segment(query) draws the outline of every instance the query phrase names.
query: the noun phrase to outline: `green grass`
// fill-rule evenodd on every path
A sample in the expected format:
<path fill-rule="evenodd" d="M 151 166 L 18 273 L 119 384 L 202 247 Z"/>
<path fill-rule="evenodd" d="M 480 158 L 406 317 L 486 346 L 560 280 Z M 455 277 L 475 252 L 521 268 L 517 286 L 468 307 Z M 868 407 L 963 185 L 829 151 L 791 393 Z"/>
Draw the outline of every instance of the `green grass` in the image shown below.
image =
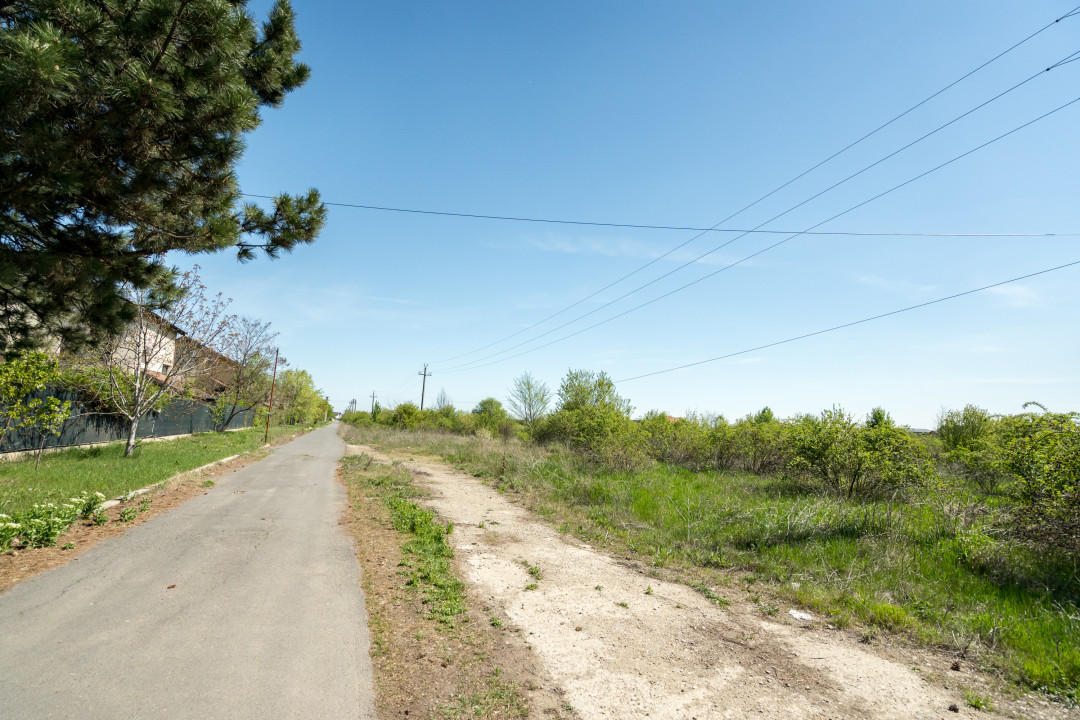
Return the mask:
<path fill-rule="evenodd" d="M 256 449 L 263 445 L 264 429 L 252 428 L 234 432 L 201 434 L 172 440 L 140 443 L 131 459 L 123 456 L 124 446 L 122 442 L 82 449 L 71 449 L 43 455 L 39 469 L 35 470 L 33 458 L 0 463 L 0 513 L 14 514 L 29 510 L 33 505 L 49 502 L 61 502 L 82 492 L 100 492 L 110 498 L 165 480 L 178 473 L 193 469 L 222 458 Z M 275 438 L 297 432 L 297 427 L 273 427 L 270 434 Z"/>
<path fill-rule="evenodd" d="M 403 557 L 399 574 L 406 578 L 405 585 L 419 592 L 430 617 L 448 628 L 453 628 L 463 620 L 467 621 L 465 597 L 465 584 L 454 575 L 451 563 L 454 553 L 446 539 L 453 530 L 453 522 L 438 523 L 433 512 L 419 506 L 410 499 L 416 495 L 409 473 L 402 469 L 371 465 L 370 458 L 362 455 L 346 457 L 342 460 L 341 467 L 348 482 L 364 482 L 380 496 L 388 507 L 394 528 L 406 538 L 402 546 Z"/>
<path fill-rule="evenodd" d="M 750 574 L 755 581 L 754 594 L 766 589 L 774 601 L 760 605 L 769 610 L 780 600 L 811 609 L 839 626 L 859 623 L 874 631 L 882 629 L 962 651 L 984 667 L 993 667 L 1026 686 L 1077 700 L 1080 690 L 1080 559 L 1041 555 L 1003 538 L 995 522 L 1002 498 L 988 497 L 959 484 L 944 482 L 908 498 L 853 500 L 805 492 L 776 478 L 740 473 L 699 473 L 660 464 L 635 473 L 607 473 L 588 468 L 575 454 L 513 441 L 508 443 L 427 432 L 404 433 L 383 428 L 346 429 L 360 440 L 391 448 L 407 446 L 441 456 L 471 474 L 531 494 L 535 504 L 557 509 L 550 521 L 592 542 L 607 543 L 634 551 L 655 564 L 684 568 L 689 584 L 708 589 L 700 580 L 703 570 L 728 572 L 730 584 Z"/>

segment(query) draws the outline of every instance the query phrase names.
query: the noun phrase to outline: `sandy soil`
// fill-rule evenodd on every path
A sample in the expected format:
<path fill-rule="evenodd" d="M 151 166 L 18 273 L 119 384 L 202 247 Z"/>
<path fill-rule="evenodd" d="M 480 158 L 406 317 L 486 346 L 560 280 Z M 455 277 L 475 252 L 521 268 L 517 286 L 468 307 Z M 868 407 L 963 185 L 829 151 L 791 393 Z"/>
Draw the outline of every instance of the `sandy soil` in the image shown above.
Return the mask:
<path fill-rule="evenodd" d="M 523 642 L 538 655 L 546 671 L 582 719 L 643 717 L 664 719 L 773 717 L 778 718 L 873 718 L 890 719 L 974 717 L 982 713 L 964 703 L 963 688 L 986 689 L 989 681 L 963 664 L 960 671 L 949 670 L 954 658 L 923 649 L 860 644 L 857 634 L 830 629 L 818 618 L 798 620 L 784 606 L 775 618 L 766 618 L 751 603 L 734 598 L 726 608 L 720 608 L 694 589 L 648 575 L 629 558 L 612 558 L 570 536 L 561 534 L 519 505 L 517 500 L 439 462 L 412 461 L 403 463 L 432 495 L 427 502 L 443 517 L 456 523 L 452 537 L 470 592 L 481 597 L 518 628 Z M 998 717 L 1078 718 L 1076 711 L 1033 697 L 995 698 Z M 391 458 L 372 449 L 350 446 L 350 452 L 366 452 L 383 462 Z M 528 568 L 539 568 L 539 580 Z"/>

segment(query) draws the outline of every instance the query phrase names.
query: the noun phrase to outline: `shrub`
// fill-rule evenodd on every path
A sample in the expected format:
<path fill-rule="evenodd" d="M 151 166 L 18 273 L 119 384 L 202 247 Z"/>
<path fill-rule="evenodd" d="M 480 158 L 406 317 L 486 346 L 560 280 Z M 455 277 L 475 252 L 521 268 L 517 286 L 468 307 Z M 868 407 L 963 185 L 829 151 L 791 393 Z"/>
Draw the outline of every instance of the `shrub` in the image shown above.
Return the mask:
<path fill-rule="evenodd" d="M 352 425 L 356 427 L 363 427 L 373 425 L 373 420 L 370 413 L 366 411 L 347 411 L 341 415 L 340 420 L 344 423 Z"/>
<path fill-rule="evenodd" d="M 825 491 L 853 496 L 890 492 L 924 484 L 933 472 L 926 449 L 905 430 L 896 427 L 879 415 L 876 423 L 860 427 L 842 409 L 834 408 L 815 415 L 802 416 L 791 424 L 789 433 L 792 457 L 787 466 L 788 477 L 822 487 Z"/>
<path fill-rule="evenodd" d="M 494 398 L 488 397 L 478 403 L 476 407 L 472 410 L 472 414 L 476 417 L 477 426 L 484 428 L 494 434 L 499 432 L 500 427 L 509 417 L 507 412 L 502 406 L 501 402 Z"/>
<path fill-rule="evenodd" d="M 415 404 L 407 402 L 399 405 L 390 412 L 388 421 L 390 425 L 406 429 L 414 429 L 420 426 L 422 419 L 422 415 L 419 409 Z"/>
<path fill-rule="evenodd" d="M 663 412 L 651 411 L 638 423 L 645 436 L 646 450 L 649 456 L 662 462 L 683 466 L 692 469 L 698 469 L 707 463 L 710 457 L 709 438 L 709 428 L 693 416 L 672 420 Z"/>
<path fill-rule="evenodd" d="M 939 420 L 938 431 L 946 461 L 952 470 L 971 480 L 987 494 L 995 492 L 1007 473 L 1002 465 L 1001 452 L 1002 419 L 996 419 L 986 411 L 973 405 L 968 405 L 961 411 L 954 410 L 943 414 Z"/>
<path fill-rule="evenodd" d="M 750 472 L 759 475 L 779 471 L 786 463 L 790 454 L 788 425 L 775 418 L 771 410 L 767 407 L 755 415 L 740 419 L 731 429 L 731 451 L 735 458 L 735 463 Z"/>
<path fill-rule="evenodd" d="M 1014 517 L 1015 524 L 1021 535 L 1041 546 L 1055 547 L 1074 553 L 1080 550 L 1080 426 L 1078 413 L 1051 413 L 1040 407 L 1044 412 L 1011 416 L 1002 420 L 1001 467 L 1020 483 L 1017 494 L 1020 507 Z"/>

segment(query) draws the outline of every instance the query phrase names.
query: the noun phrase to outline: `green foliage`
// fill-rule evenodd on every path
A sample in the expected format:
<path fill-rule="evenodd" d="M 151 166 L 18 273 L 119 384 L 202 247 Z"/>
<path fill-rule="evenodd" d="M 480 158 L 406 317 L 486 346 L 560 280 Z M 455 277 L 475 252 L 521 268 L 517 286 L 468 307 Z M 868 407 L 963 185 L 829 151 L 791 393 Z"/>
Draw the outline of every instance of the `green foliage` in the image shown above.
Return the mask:
<path fill-rule="evenodd" d="M 770 409 L 766 407 L 755 415 L 745 417 L 736 422 L 726 434 L 725 440 L 730 443 L 729 450 L 737 460 L 737 466 L 755 474 L 766 474 L 779 471 L 787 461 L 790 453 L 788 425 L 776 419 Z"/>
<path fill-rule="evenodd" d="M 646 450 L 649 456 L 659 461 L 696 469 L 703 467 L 711 461 L 710 444 L 710 428 L 693 416 L 683 419 L 670 420 L 665 412 L 650 411 L 638 424 L 645 436 Z"/>
<path fill-rule="evenodd" d="M 279 376 L 277 389 L 274 400 L 275 410 L 275 417 L 278 423 L 286 425 L 305 424 L 320 421 L 331 409 L 329 403 L 315 384 L 310 374 L 306 370 L 288 369 Z"/>
<path fill-rule="evenodd" d="M 9 515 L 0 513 L 0 553 L 5 552 L 17 543 L 22 548 L 37 548 L 55 545 L 57 541 L 77 519 L 90 517 L 97 511 L 105 497 L 99 493 L 85 493 L 69 498 L 63 503 L 49 503 L 36 504 L 27 510 Z"/>
<path fill-rule="evenodd" d="M 787 467 L 788 476 L 817 484 L 830 492 L 851 496 L 893 492 L 925 484 L 934 473 L 925 448 L 901 428 L 896 428 L 886 416 L 878 417 L 876 423 L 859 427 L 842 409 L 833 408 L 815 416 L 801 416 L 790 426 L 791 459 Z"/>
<path fill-rule="evenodd" d="M 243 260 L 259 247 L 272 257 L 315 239 L 326 218 L 316 190 L 297 196 L 279 195 L 270 212 L 254 204 L 241 205 L 235 167 L 244 149 L 244 135 L 260 125 L 260 108 L 279 106 L 288 93 L 305 83 L 310 70 L 294 60 L 300 49 L 290 3 L 277 0 L 260 29 L 242 1 L 190 0 L 87 2 L 80 0 L 36 0 L 0 5 L 0 178 L 0 292 L 0 351 L 31 348 L 53 335 L 69 346 L 90 342 L 97 331 L 118 334 L 133 316 L 117 289 L 126 282 L 141 287 L 171 280 L 162 262 L 167 251 L 211 252 L 234 246 Z"/>
<path fill-rule="evenodd" d="M 1041 546 L 1057 548 L 1073 554 L 1080 553 L 1080 413 L 1052 413 L 1043 409 L 1042 413 L 1026 413 L 1005 418 L 1001 434 L 1001 465 L 1019 484 L 1017 493 L 1021 506 L 1015 517 L 1016 526 L 1023 536 Z"/>
<path fill-rule="evenodd" d="M 480 401 L 472 411 L 472 413 L 477 419 L 477 427 L 486 429 L 494 434 L 498 432 L 500 428 L 509 418 L 508 414 L 499 401 L 492 397 L 488 397 Z"/>
<path fill-rule="evenodd" d="M 349 424 L 358 427 L 364 427 L 373 423 L 373 419 L 370 413 L 366 411 L 345 411 L 340 418 L 341 422 Z"/>
<path fill-rule="evenodd" d="M 399 405 L 389 414 L 389 424 L 393 426 L 408 429 L 413 429 L 419 427 L 423 417 L 418 407 L 414 403 L 407 402 Z"/>
<path fill-rule="evenodd" d="M 510 412 L 530 426 L 546 413 L 551 399 L 551 392 L 546 384 L 532 377 L 530 373 L 526 372 L 515 379 L 510 391 L 507 402 Z"/>
<path fill-rule="evenodd" d="M 562 381 L 558 392 L 559 400 L 558 411 L 571 411 L 586 407 L 610 407 L 619 414 L 629 417 L 633 409 L 629 402 L 617 394 L 614 383 L 606 373 L 581 370 L 570 370 Z"/>
<path fill-rule="evenodd" d="M 25 353 L 0 364 L 0 437 L 8 431 L 37 433 L 42 437 L 42 448 L 47 437 L 59 434 L 71 411 L 71 401 L 62 401 L 55 397 L 41 397 L 47 388 L 57 386 L 61 378 L 57 361 L 42 353 Z"/>

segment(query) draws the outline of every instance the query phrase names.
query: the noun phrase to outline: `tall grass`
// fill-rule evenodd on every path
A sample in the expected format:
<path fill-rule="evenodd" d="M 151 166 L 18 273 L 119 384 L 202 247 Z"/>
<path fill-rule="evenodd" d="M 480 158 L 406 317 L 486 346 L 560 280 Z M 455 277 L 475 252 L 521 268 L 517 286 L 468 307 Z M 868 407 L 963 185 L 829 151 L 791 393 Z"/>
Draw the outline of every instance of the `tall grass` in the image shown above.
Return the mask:
<path fill-rule="evenodd" d="M 839 626 L 856 622 L 953 648 L 987 667 L 996 668 L 1025 685 L 1076 699 L 1080 690 L 1080 567 L 1079 559 L 1037 553 L 999 536 L 992 522 L 993 501 L 959 483 L 940 483 L 901 495 L 863 499 L 817 494 L 779 478 L 736 472 L 697 472 L 658 463 L 636 472 L 607 472 L 590 467 L 574 453 L 523 443 L 370 427 L 344 430 L 351 441 L 435 454 L 498 485 L 531 493 L 545 512 L 593 540 L 604 538 L 640 553 L 656 565 L 726 568 L 731 582 L 767 588 L 774 596 L 817 611 Z"/>

